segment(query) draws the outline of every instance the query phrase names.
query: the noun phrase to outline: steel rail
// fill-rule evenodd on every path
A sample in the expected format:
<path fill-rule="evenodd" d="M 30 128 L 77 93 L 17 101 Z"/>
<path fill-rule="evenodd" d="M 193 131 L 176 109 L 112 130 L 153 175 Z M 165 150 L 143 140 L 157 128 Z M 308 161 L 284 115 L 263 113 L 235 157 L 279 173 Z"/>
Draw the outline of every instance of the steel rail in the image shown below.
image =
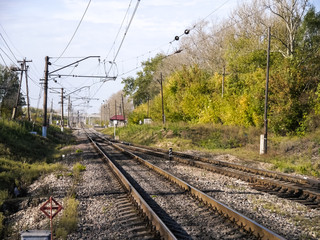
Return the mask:
<path fill-rule="evenodd" d="M 138 192 L 131 184 L 116 166 L 113 162 L 103 151 L 93 139 L 86 133 L 86 134 L 88 138 L 94 146 L 99 152 L 107 161 L 108 164 L 111 168 L 132 197 L 144 213 L 155 228 L 160 234 L 161 237 L 165 239 L 171 240 L 175 240 L 177 239 L 174 235 L 163 222 L 158 216 L 145 201 Z"/>
<path fill-rule="evenodd" d="M 199 200 L 203 202 L 208 206 L 211 207 L 222 215 L 227 217 L 233 222 L 242 228 L 251 233 L 257 237 L 264 240 L 269 239 L 267 240 L 272 240 L 276 239 L 281 240 L 286 239 L 268 229 L 256 222 L 248 218 L 242 214 L 230 208 L 224 204 L 216 200 L 199 190 L 180 179 L 176 177 L 164 170 L 154 165 L 149 162 L 144 160 L 138 156 L 122 148 L 116 144 L 109 142 L 113 147 L 139 161 L 168 179 L 178 185 L 186 191 L 187 191 L 193 196 Z"/>
<path fill-rule="evenodd" d="M 310 207 L 319 206 L 320 200 L 320 193 L 318 189 L 319 181 L 315 180 L 311 182 L 312 179 L 306 179 L 302 178 L 274 172 L 266 170 L 257 169 L 244 166 L 237 164 L 224 162 L 219 160 L 212 160 L 207 158 L 195 157 L 182 153 L 173 152 L 175 153 L 169 158 L 168 153 L 165 153 L 163 149 L 156 149 L 160 152 L 156 152 L 150 148 L 144 148 L 130 145 L 128 148 L 133 148 L 137 151 L 160 157 L 171 159 L 182 163 L 201 168 L 231 177 L 237 178 L 245 181 L 251 183 L 259 184 L 263 186 L 274 187 L 279 187 L 290 196 L 297 197 L 301 196 L 309 199 L 313 202 L 302 203 Z"/>
<path fill-rule="evenodd" d="M 173 159 L 180 157 L 205 162 L 217 165 L 223 167 L 227 167 L 254 174 L 277 179 L 281 181 L 285 181 L 297 184 L 309 185 L 311 188 L 320 189 L 320 181 L 306 177 L 293 176 L 288 174 L 270 171 L 271 170 L 265 170 L 252 167 L 245 166 L 235 163 L 231 163 L 219 160 L 217 160 L 201 157 L 193 156 L 185 153 L 173 151 L 172 153 Z M 154 148 L 135 144 L 127 143 L 132 147 L 139 148 L 144 151 L 148 150 L 153 152 L 155 151 L 160 152 L 167 156 L 168 150 L 158 148 Z"/>

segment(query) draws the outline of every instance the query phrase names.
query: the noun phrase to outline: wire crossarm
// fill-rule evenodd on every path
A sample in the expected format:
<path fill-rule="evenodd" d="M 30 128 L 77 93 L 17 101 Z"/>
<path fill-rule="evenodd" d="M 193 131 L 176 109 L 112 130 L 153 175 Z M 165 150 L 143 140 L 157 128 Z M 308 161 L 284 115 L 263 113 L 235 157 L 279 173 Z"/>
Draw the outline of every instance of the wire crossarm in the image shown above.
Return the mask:
<path fill-rule="evenodd" d="M 115 77 L 101 76 L 96 76 L 92 75 L 94 76 L 84 75 L 76 75 L 72 74 L 74 75 L 64 74 L 50 74 L 50 76 L 57 77 L 76 77 L 91 78 L 96 78 L 105 79 L 106 81 L 109 80 L 116 80 L 117 77 L 113 76 Z"/>
<path fill-rule="evenodd" d="M 81 59 L 77 61 L 62 67 L 53 71 L 48 73 L 50 76 L 53 72 L 54 73 L 68 67 L 78 63 L 85 60 L 89 58 L 100 58 L 100 56 L 88 56 L 86 57 Z"/>

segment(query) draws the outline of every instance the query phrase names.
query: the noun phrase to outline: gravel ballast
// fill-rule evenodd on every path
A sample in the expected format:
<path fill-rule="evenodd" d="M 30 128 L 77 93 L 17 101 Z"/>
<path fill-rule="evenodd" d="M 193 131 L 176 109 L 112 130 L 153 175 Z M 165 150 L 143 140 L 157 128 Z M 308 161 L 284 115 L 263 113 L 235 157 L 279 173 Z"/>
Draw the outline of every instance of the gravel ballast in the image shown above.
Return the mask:
<path fill-rule="evenodd" d="M 40 207 L 48 200 L 49 196 L 53 196 L 55 200 L 64 205 L 64 199 L 73 188 L 76 198 L 79 202 L 78 209 L 78 226 L 76 231 L 68 235 L 68 239 L 138 239 L 127 227 L 121 218 L 121 213 L 117 206 L 118 202 L 123 201 L 127 196 L 111 172 L 96 153 L 93 154 L 94 150 L 84 134 L 80 132 L 78 139 L 81 143 L 74 146 L 72 150 L 73 154 L 66 156 L 63 161 L 68 170 L 63 173 L 53 173 L 42 177 L 29 186 L 28 191 L 28 195 L 32 200 L 26 199 L 19 204 L 19 210 L 6 219 L 7 225 L 10 229 L 9 233 L 4 239 L 20 239 L 19 235 L 21 231 L 38 229 L 45 230 L 50 230 L 49 219 L 40 211 Z M 77 161 L 86 167 L 85 171 L 81 173 L 80 180 L 74 183 L 74 179 L 71 175 L 72 167 Z M 61 212 L 53 219 L 53 223 L 57 223 L 62 214 Z M 41 195 L 43 197 L 33 197 Z"/>
<path fill-rule="evenodd" d="M 68 170 L 63 173 L 53 173 L 42 177 L 29 186 L 28 191 L 30 198 L 22 201 L 19 205 L 19 210 L 5 220 L 11 232 L 5 239 L 19 239 L 19 233 L 23 230 L 30 229 L 50 229 L 48 218 L 39 210 L 41 205 L 51 196 L 64 206 L 64 198 L 70 193 L 70 189 L 74 189 L 76 198 L 79 202 L 78 225 L 77 230 L 68 236 L 68 239 L 132 239 L 132 232 L 129 232 L 124 223 L 117 205 L 125 195 L 122 189 L 110 171 L 93 151 L 84 134 L 80 132 L 78 145 L 73 146 L 72 154 L 65 157 L 62 162 Z M 308 208 L 301 204 L 252 189 L 248 183 L 201 169 L 165 160 L 149 157 L 149 161 L 202 190 L 209 195 L 288 239 L 320 239 L 320 211 Z M 70 173 L 75 162 L 79 162 L 87 168 L 81 175 L 81 179 L 76 183 Z M 53 221 L 57 222 L 63 213 L 59 213 Z M 79 148 L 83 153 L 75 153 Z"/>
<path fill-rule="evenodd" d="M 201 190 L 216 199 L 224 203 L 231 208 L 236 210 L 266 227 L 284 237 L 288 239 L 320 239 L 320 211 L 316 209 L 311 209 L 301 204 L 266 193 L 258 191 L 250 187 L 249 183 L 239 180 L 218 174 L 202 169 L 179 163 L 174 161 L 170 161 L 154 157 L 139 153 L 138 155 L 146 159 L 150 162 L 178 177 Z"/>

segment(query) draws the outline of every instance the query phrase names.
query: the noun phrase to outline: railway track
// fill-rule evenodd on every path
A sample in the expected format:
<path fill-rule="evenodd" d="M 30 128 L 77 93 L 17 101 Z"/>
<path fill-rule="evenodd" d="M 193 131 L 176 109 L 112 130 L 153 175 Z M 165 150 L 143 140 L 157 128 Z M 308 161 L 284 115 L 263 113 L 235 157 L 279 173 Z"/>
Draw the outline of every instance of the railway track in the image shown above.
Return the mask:
<path fill-rule="evenodd" d="M 241 214 L 233 210 L 192 186 L 156 166 L 145 161 L 140 157 L 111 142 L 107 142 L 96 135 L 92 133 L 88 133 L 88 137 L 103 156 L 109 164 L 113 165 L 118 177 L 129 191 L 133 193 L 133 198 L 139 206 L 144 215 L 152 224 L 157 232 L 165 239 L 268 239 L 283 239 L 283 238 Z M 150 172 L 151 168 L 155 172 Z"/>
<path fill-rule="evenodd" d="M 225 162 L 218 160 L 194 156 L 179 152 L 173 152 L 169 155 L 169 150 L 147 147 L 123 142 L 113 141 L 115 145 L 117 144 L 125 149 L 168 160 L 176 161 L 185 164 L 197 167 L 227 176 L 243 180 L 251 184 L 254 189 L 276 195 L 279 197 L 288 199 L 305 205 L 310 208 L 320 209 L 320 181 L 309 178 L 306 178 L 265 170 L 249 167 L 238 164 Z M 99 136 L 108 141 L 104 136 Z"/>

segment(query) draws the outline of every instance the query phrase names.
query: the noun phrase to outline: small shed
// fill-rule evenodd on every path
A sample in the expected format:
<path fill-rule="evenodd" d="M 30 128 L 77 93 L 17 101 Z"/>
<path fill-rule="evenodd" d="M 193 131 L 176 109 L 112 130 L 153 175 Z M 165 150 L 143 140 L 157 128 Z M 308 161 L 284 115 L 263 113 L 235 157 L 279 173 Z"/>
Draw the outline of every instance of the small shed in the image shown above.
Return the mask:
<path fill-rule="evenodd" d="M 110 118 L 110 122 L 111 126 L 115 126 L 113 125 L 115 121 L 116 123 L 116 124 L 118 127 L 125 126 L 126 122 L 125 117 L 122 115 L 115 115 Z"/>

